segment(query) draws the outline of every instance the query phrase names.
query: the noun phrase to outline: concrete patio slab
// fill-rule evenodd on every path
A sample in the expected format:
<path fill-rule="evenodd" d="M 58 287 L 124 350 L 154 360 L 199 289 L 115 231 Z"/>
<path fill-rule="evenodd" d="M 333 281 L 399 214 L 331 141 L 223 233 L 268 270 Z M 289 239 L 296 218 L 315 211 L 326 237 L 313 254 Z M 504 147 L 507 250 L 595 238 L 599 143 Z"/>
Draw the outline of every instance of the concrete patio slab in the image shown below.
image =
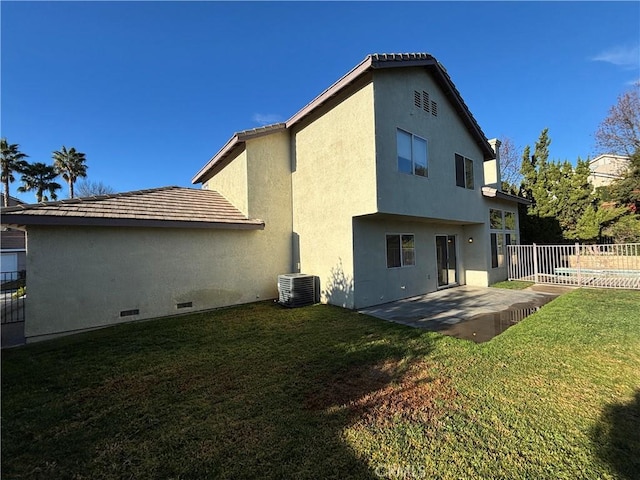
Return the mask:
<path fill-rule="evenodd" d="M 474 319 L 486 320 L 485 323 L 493 321 L 490 329 L 494 336 L 507 327 L 499 329 L 492 327 L 496 320 L 500 320 L 496 315 L 506 311 L 526 311 L 516 321 L 533 312 L 537 308 L 558 296 L 558 293 L 539 292 L 534 290 L 513 290 L 485 287 L 460 286 L 423 295 L 400 300 L 359 310 L 362 313 L 386 320 L 418 328 L 446 333 L 476 341 L 485 341 L 488 333 L 483 335 L 481 340 L 477 332 L 488 329 L 477 325 L 467 328 L 459 328 L 462 324 Z"/>

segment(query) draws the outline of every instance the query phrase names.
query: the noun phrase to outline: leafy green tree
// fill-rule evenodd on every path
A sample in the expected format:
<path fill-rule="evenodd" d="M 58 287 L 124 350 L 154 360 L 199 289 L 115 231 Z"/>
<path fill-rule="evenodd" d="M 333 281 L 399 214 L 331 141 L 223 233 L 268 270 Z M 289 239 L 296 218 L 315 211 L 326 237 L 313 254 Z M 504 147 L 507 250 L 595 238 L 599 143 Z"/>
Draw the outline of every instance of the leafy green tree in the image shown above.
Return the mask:
<path fill-rule="evenodd" d="M 532 215 L 528 213 L 528 207 L 519 203 L 518 207 L 520 223 L 521 244 L 528 244 L 536 243 L 547 244 L 556 244 L 563 243 L 563 233 L 560 224 L 556 218 L 552 217 L 541 217 L 537 215 Z"/>
<path fill-rule="evenodd" d="M 19 151 L 19 144 L 9 144 L 6 138 L 1 138 L 0 143 L 1 179 L 4 187 L 4 205 L 9 206 L 9 184 L 15 181 L 14 173 L 22 173 L 28 164 L 24 159 L 29 156 Z"/>
<path fill-rule="evenodd" d="M 575 229 L 564 231 L 565 238 L 591 242 L 589 241 L 601 242 L 604 236 L 610 236 L 610 227 L 625 214 L 627 208 L 607 205 L 600 205 L 598 209 L 593 203 L 585 209 L 576 223 Z"/>
<path fill-rule="evenodd" d="M 520 192 L 522 196 L 532 201 L 531 205 L 519 207 L 521 238 L 522 243 L 560 243 L 563 238 L 559 221 L 555 216 L 557 199 L 550 190 L 550 186 L 556 182 L 561 173 L 557 166 L 548 162 L 550 139 L 548 135 L 548 129 L 545 128 L 541 133 L 534 147 L 534 154 L 531 156 L 531 148 L 527 145 L 523 151 L 521 169 L 522 181 Z"/>
<path fill-rule="evenodd" d="M 603 233 L 608 236 L 613 238 L 616 243 L 635 243 L 640 242 L 640 215 L 634 214 L 628 214 L 618 218 L 620 219 L 603 230 Z"/>
<path fill-rule="evenodd" d="M 619 205 L 626 205 L 632 213 L 640 214 L 640 149 L 631 156 L 629 168 L 620 179 L 614 180 L 608 187 L 608 194 L 611 200 L 615 202 Z"/>
<path fill-rule="evenodd" d="M 536 175 L 535 180 L 532 186 L 532 191 L 534 202 L 530 211 L 531 214 L 543 217 L 548 217 L 553 216 L 554 210 L 552 205 L 553 198 L 549 188 L 552 183 L 553 173 L 548 162 L 551 140 L 548 135 L 548 128 L 544 128 L 535 144 L 532 162 L 536 170 Z"/>
<path fill-rule="evenodd" d="M 535 166 L 535 160 L 530 153 L 530 147 L 528 144 L 523 151 L 520 172 L 522 178 L 522 182 L 520 188 L 520 195 L 526 199 L 533 200 L 532 184 L 533 186 L 536 182 L 537 174 Z"/>
<path fill-rule="evenodd" d="M 30 164 L 25 168 L 21 178 L 23 185 L 17 189 L 21 192 L 35 191 L 37 202 L 53 200 L 57 199 L 56 191 L 63 187 L 55 181 L 58 175 L 54 167 L 41 162 L 37 162 Z"/>
<path fill-rule="evenodd" d="M 601 199 L 609 201 L 600 203 L 622 212 L 614 221 L 608 223 L 602 230 L 602 234 L 613 238 L 616 243 L 635 242 L 640 242 L 640 149 L 631 156 L 629 168 L 622 177 L 613 181 L 610 185 L 601 188 L 598 192 Z"/>
<path fill-rule="evenodd" d="M 594 203 L 597 204 L 597 199 L 594 194 L 592 186 L 589 181 L 590 170 L 589 165 L 589 160 L 583 160 L 578 158 L 574 169 L 569 162 L 565 162 L 562 168 L 562 177 L 554 189 L 556 195 L 560 196 L 562 200 L 557 206 L 556 214 L 563 230 L 563 236 L 568 239 L 585 240 L 589 238 L 580 236 L 580 231 L 577 227 L 578 222 L 588 208 L 593 207 Z M 602 212 L 598 209 L 600 223 L 602 226 L 613 219 L 604 219 L 604 211 Z M 600 230 L 597 237 L 601 236 Z M 620 215 L 614 215 L 615 218 Z"/>
<path fill-rule="evenodd" d="M 65 146 L 62 146 L 61 150 L 53 152 L 54 167 L 57 173 L 60 174 L 69 185 L 69 192 L 70 198 L 74 198 L 74 184 L 79 177 L 86 177 L 87 168 L 86 161 L 86 157 L 84 153 L 76 151 L 73 147 L 67 150 Z"/>

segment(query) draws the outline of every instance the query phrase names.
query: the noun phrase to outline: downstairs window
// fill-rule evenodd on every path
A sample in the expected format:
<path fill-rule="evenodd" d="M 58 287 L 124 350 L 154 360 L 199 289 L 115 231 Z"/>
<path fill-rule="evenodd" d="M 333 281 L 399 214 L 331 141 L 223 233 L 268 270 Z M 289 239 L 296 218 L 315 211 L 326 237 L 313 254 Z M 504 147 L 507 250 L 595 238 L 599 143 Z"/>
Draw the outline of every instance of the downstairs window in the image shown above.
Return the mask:
<path fill-rule="evenodd" d="M 415 265 L 415 240 L 413 234 L 386 234 L 386 248 L 387 268 L 395 268 Z"/>

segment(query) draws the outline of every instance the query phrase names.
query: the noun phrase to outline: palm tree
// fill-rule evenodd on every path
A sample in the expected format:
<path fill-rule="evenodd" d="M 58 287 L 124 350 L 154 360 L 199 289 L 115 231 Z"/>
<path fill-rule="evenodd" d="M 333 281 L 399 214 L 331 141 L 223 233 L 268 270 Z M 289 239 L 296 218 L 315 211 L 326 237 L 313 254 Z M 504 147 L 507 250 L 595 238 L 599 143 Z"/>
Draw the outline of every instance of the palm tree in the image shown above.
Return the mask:
<path fill-rule="evenodd" d="M 51 200 L 57 200 L 56 190 L 63 188 L 60 184 L 54 181 L 58 175 L 54 166 L 45 164 L 41 162 L 28 165 L 25 169 L 21 179 L 24 184 L 17 191 L 22 192 L 35 191 L 37 202 L 49 201 L 49 197 L 44 192 L 49 192 Z"/>
<path fill-rule="evenodd" d="M 4 205 L 9 206 L 9 183 L 15 180 L 13 173 L 22 173 L 28 164 L 24 159 L 29 156 L 19 151 L 19 144 L 8 144 L 7 138 L 2 138 L 0 141 L 1 178 L 1 180 L 4 186 Z"/>
<path fill-rule="evenodd" d="M 84 153 L 76 151 L 73 147 L 67 150 L 65 146 L 62 146 L 61 151 L 53 151 L 54 166 L 57 173 L 61 175 L 67 182 L 69 186 L 70 198 L 74 198 L 74 184 L 79 177 L 86 177 L 87 166 L 85 164 L 86 158 Z"/>

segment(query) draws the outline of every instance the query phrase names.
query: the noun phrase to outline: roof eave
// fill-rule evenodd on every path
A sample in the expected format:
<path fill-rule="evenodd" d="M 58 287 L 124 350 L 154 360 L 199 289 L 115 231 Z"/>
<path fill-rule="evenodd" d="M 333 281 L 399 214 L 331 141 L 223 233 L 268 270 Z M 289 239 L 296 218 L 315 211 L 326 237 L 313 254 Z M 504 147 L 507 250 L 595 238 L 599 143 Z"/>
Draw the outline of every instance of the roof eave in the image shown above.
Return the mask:
<path fill-rule="evenodd" d="M 485 161 L 496 159 L 495 154 L 485 135 L 462 98 L 442 64 L 434 57 L 426 54 L 423 58 L 414 58 L 410 56 L 386 56 L 377 54 L 367 56 L 363 61 L 306 105 L 286 122 L 286 128 L 290 128 L 328 100 L 335 96 L 369 70 L 374 69 L 384 69 L 405 67 L 432 67 L 431 71 L 435 71 L 437 80 L 446 95 L 454 105 L 459 114 L 464 118 L 466 125 L 476 137 L 478 145 L 482 149 Z"/>
<path fill-rule="evenodd" d="M 200 169 L 192 179 L 192 184 L 200 183 L 206 175 L 216 164 L 220 162 L 237 146 L 239 142 L 239 137 L 237 133 L 232 136 L 222 148 L 209 160 L 205 166 Z"/>
<path fill-rule="evenodd" d="M 487 186 L 483 186 L 481 190 L 482 191 L 482 195 L 486 198 L 498 199 L 502 200 L 513 201 L 521 204 L 528 205 L 532 203 L 530 199 L 506 193 L 499 190 L 493 187 Z"/>
<path fill-rule="evenodd" d="M 3 216 L 2 224 L 22 229 L 31 225 L 38 226 L 80 226 L 113 227 L 163 228 L 194 229 L 228 229 L 251 230 L 264 230 L 265 222 L 258 219 L 252 219 L 244 221 L 188 221 L 156 219 L 113 218 L 95 217 L 76 217 L 48 215 L 10 214 Z"/>
<path fill-rule="evenodd" d="M 459 93 L 442 64 L 433 56 L 424 53 L 419 59 L 409 54 L 400 55 L 392 54 L 374 54 L 367 57 L 338 80 L 322 92 L 284 123 L 269 126 L 258 129 L 236 133 L 198 172 L 192 179 L 193 184 L 202 183 L 210 178 L 225 166 L 224 160 L 231 155 L 236 147 L 243 146 L 245 140 L 258 136 L 272 133 L 274 126 L 278 129 L 288 129 L 310 114 L 319 107 L 338 94 L 346 87 L 354 82 L 371 69 L 383 69 L 403 67 L 432 67 L 431 70 L 436 72 L 436 78 L 442 89 L 453 104 L 458 112 L 464 119 L 465 124 L 476 138 L 477 142 L 483 153 L 485 161 L 496 159 L 495 154 L 482 130 Z"/>
<path fill-rule="evenodd" d="M 319 106 L 323 104 L 329 99 L 336 95 L 346 87 L 357 79 L 372 67 L 373 60 L 370 54 L 359 64 L 333 84 L 322 92 L 289 119 L 286 122 L 286 128 L 289 128 L 296 123 L 309 114 Z"/>
<path fill-rule="evenodd" d="M 236 132 L 218 152 L 209 160 L 205 166 L 200 169 L 192 179 L 192 184 L 202 183 L 212 176 L 218 170 L 224 166 L 224 160 L 232 154 L 237 147 L 243 147 L 246 140 L 252 139 L 271 134 L 286 129 L 286 124 L 282 122 L 253 129 Z"/>
<path fill-rule="evenodd" d="M 483 152 L 485 161 L 494 160 L 496 157 L 495 153 L 484 133 L 448 74 L 445 68 L 438 62 L 436 61 L 433 63 L 436 74 L 436 78 L 448 99 L 452 102 L 460 115 L 464 118 L 467 128 L 470 129 L 475 136 L 478 144 Z"/>

